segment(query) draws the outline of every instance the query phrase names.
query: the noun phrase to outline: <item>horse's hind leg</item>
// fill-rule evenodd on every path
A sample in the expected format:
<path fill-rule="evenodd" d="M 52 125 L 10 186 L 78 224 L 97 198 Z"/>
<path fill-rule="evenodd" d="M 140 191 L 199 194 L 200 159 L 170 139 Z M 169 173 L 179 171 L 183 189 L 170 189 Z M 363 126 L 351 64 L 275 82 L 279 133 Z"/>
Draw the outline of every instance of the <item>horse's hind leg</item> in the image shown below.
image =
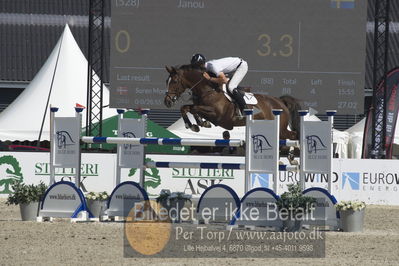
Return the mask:
<path fill-rule="evenodd" d="M 182 106 L 180 110 L 181 110 L 181 114 L 184 122 L 185 123 L 185 127 L 190 129 L 195 132 L 199 132 L 199 128 L 198 125 L 194 124 L 193 125 L 187 115 L 188 112 L 192 113 L 192 109 L 193 105 L 185 105 L 183 106 Z"/>
<path fill-rule="evenodd" d="M 289 117 L 283 113 L 281 116 L 280 125 L 280 139 L 287 139 L 296 140 L 298 139 L 298 135 L 296 131 L 292 131 L 288 130 L 288 127 Z"/>
<path fill-rule="evenodd" d="M 280 127 L 280 139 L 285 139 L 296 140 L 298 139 L 297 132 L 295 131 L 291 131 L 289 130 L 285 127 Z"/>

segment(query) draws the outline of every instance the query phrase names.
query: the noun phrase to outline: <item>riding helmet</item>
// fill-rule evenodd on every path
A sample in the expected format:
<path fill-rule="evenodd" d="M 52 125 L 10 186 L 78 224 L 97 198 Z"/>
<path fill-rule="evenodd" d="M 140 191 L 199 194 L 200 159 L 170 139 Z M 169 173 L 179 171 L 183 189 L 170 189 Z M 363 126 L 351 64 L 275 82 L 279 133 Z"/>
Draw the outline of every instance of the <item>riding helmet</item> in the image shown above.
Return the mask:
<path fill-rule="evenodd" d="M 191 64 L 200 64 L 205 63 L 206 59 L 204 55 L 197 53 L 198 54 L 194 54 L 191 59 Z"/>

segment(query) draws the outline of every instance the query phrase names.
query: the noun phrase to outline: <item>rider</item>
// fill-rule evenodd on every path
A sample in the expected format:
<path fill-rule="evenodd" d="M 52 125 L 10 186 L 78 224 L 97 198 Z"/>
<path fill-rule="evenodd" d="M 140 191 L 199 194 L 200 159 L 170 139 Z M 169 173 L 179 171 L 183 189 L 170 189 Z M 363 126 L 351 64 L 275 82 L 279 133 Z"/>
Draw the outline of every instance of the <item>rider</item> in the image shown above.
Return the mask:
<path fill-rule="evenodd" d="M 226 57 L 224 58 L 211 60 L 206 62 L 205 56 L 201 54 L 194 54 L 191 59 L 191 64 L 200 66 L 205 68 L 209 72 L 213 73 L 216 77 L 212 77 L 206 72 L 203 74 L 206 79 L 212 82 L 220 84 L 227 84 L 227 88 L 230 92 L 234 99 L 237 103 L 241 112 L 248 107 L 247 106 L 243 97 L 243 94 L 238 91 L 237 88 L 239 84 L 245 76 L 248 70 L 248 66 L 247 62 L 240 58 L 236 57 Z M 233 74 L 230 80 L 225 76 L 229 73 L 233 73 Z"/>

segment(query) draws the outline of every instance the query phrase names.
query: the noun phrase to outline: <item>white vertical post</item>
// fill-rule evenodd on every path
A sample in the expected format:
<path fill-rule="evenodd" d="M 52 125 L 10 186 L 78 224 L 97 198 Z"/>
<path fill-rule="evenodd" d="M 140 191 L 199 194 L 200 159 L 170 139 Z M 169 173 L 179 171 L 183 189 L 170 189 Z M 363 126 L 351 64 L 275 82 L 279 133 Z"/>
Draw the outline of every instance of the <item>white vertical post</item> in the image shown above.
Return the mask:
<path fill-rule="evenodd" d="M 245 145 L 245 163 L 244 184 L 244 193 L 247 193 L 251 188 L 251 175 L 250 162 L 252 157 L 251 154 L 252 148 L 251 129 L 251 125 L 253 118 L 253 110 L 251 109 L 245 109 L 244 112 L 246 116 L 246 124 Z"/>
<path fill-rule="evenodd" d="M 50 186 L 55 183 L 55 176 L 54 157 L 54 132 L 54 122 L 55 113 L 59 110 L 58 109 L 57 107 L 51 107 L 50 105 L 50 163 L 50 179 L 49 184 Z"/>
<path fill-rule="evenodd" d="M 122 147 L 123 144 L 117 144 L 117 151 L 116 168 L 115 183 L 114 185 L 115 187 L 121 183 L 121 164 L 120 160 Z M 121 124 L 122 124 L 121 121 L 123 119 L 123 115 L 125 111 L 121 109 L 117 109 L 118 117 L 118 137 L 121 131 L 122 133 Z"/>
<path fill-rule="evenodd" d="M 276 143 L 274 158 L 276 164 L 275 164 L 273 176 L 274 180 L 273 185 L 273 189 L 276 194 L 278 194 L 278 186 L 280 173 L 279 169 L 279 165 L 280 137 L 280 115 L 282 111 L 282 109 L 274 109 L 272 110 L 274 117 L 274 127 L 276 139 L 272 140 L 273 143 Z"/>
<path fill-rule="evenodd" d="M 334 152 L 333 149 L 333 131 L 334 125 L 333 127 L 334 117 L 335 113 L 336 115 L 336 110 L 326 110 L 326 113 L 328 117 L 328 121 L 330 126 L 331 134 L 331 141 L 329 146 L 330 152 L 330 159 L 329 157 L 330 163 L 329 161 L 327 172 L 328 170 L 328 191 L 331 195 L 332 193 L 332 182 L 333 176 L 332 178 L 333 173 L 332 169 L 333 157 Z"/>
<path fill-rule="evenodd" d="M 79 126 L 77 127 L 78 133 L 77 131 L 78 140 L 77 138 L 78 146 L 78 164 L 76 167 L 75 179 L 75 183 L 76 187 L 80 189 L 81 173 L 81 149 L 80 144 L 82 124 L 82 114 L 83 108 L 75 107 L 75 114 L 76 120 Z"/>
<path fill-rule="evenodd" d="M 145 168 L 146 170 L 145 163 L 145 150 L 142 154 L 142 160 L 140 170 L 140 183 L 139 183 L 142 188 L 145 189 L 144 185 L 145 183 Z M 143 130 L 144 128 L 143 136 L 146 137 L 147 127 L 147 116 L 149 112 L 149 109 L 142 109 L 141 112 L 142 118 L 142 123 L 144 123 L 144 125 Z"/>
<path fill-rule="evenodd" d="M 305 152 L 306 147 L 306 143 L 304 126 L 305 116 L 310 112 L 307 110 L 301 110 L 299 111 L 298 111 L 301 118 L 300 119 L 300 140 L 299 138 L 300 144 L 300 171 L 299 176 L 300 180 L 300 184 L 302 191 L 306 189 L 305 174 L 305 161 L 306 161 L 305 157 L 306 151 Z"/>

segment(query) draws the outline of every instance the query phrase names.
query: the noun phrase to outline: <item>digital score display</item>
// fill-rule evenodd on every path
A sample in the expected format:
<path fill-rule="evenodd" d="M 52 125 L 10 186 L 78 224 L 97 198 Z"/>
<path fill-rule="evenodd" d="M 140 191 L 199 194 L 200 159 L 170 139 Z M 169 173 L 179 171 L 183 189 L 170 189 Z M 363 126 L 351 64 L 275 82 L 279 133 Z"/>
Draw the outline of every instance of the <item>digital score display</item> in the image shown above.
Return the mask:
<path fill-rule="evenodd" d="M 311 107 L 321 112 L 327 109 L 336 109 L 339 114 L 356 114 L 363 113 L 364 96 L 366 32 L 366 1 L 361 0 L 159 0 L 112 0 L 111 55 L 111 97 L 110 106 L 118 108 L 141 108 L 166 109 L 163 102 L 168 74 L 164 66 L 188 64 L 193 53 L 202 53 L 208 60 L 231 56 L 241 57 L 248 62 L 249 71 L 240 85 L 252 87 L 252 92 L 277 96 L 289 94 L 302 101 L 303 108 Z M 187 103 L 188 96 L 180 101 Z"/>

